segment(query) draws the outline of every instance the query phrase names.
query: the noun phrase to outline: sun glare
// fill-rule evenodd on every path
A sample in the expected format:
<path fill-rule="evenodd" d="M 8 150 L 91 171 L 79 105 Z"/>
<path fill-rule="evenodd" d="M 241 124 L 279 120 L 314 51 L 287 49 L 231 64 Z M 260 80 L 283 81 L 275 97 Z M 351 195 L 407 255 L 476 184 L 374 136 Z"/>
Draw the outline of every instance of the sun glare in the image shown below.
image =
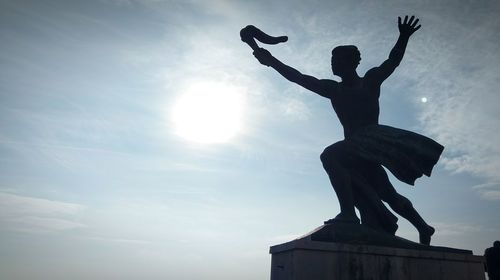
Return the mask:
<path fill-rule="evenodd" d="M 188 87 L 178 100 L 173 110 L 173 120 L 177 134 L 188 140 L 200 143 L 220 143 L 227 142 L 240 131 L 242 125 L 243 103 L 243 97 L 242 90 L 234 86 L 212 82 L 199 82 Z"/>

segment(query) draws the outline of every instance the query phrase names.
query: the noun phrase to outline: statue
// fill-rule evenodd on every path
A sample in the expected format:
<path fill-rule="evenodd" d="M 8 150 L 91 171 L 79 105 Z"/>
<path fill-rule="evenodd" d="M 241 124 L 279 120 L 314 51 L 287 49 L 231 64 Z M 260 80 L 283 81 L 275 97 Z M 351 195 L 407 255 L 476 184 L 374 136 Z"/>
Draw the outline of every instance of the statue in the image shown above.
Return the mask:
<path fill-rule="evenodd" d="M 349 45 L 336 47 L 332 50 L 331 63 L 333 74 L 341 78 L 340 82 L 329 79 L 319 79 L 302 73 L 278 60 L 268 51 L 259 47 L 254 39 L 267 44 L 276 44 L 288 41 L 286 36 L 276 37 L 270 36 L 250 25 L 242 29 L 240 33 L 241 39 L 253 49 L 253 54 L 261 64 L 271 67 L 287 79 L 325 98 L 329 99 L 344 130 L 344 139 L 327 147 L 320 156 L 324 168 L 336 193 L 340 206 L 340 213 L 324 224 L 337 223 L 359 224 L 360 220 L 355 214 L 355 206 L 360 211 L 361 223 L 379 231 L 394 235 L 397 228 L 397 219 L 385 206 L 382 201 L 386 202 L 395 212 L 409 221 L 419 231 L 420 244 L 429 245 L 435 229 L 426 223 L 407 198 L 397 193 L 382 166 L 386 167 L 395 177 L 403 182 L 414 185 L 415 180 L 423 175 L 430 176 L 433 168 L 443 151 L 444 147 L 430 138 L 405 130 L 378 124 L 380 86 L 393 72 L 402 60 L 409 39 L 421 26 L 418 18 L 405 16 L 403 20 L 398 16 L 399 37 L 387 60 L 380 65 L 367 71 L 363 77 L 358 76 L 356 69 L 361 59 L 357 46 Z"/>

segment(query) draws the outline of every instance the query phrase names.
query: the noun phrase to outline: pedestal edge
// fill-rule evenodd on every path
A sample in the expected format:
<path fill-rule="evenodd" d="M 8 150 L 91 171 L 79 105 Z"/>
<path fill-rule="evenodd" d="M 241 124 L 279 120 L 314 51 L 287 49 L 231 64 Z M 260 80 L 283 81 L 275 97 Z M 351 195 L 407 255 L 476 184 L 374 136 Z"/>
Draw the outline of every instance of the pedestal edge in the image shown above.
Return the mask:
<path fill-rule="evenodd" d="M 421 258 L 443 260 L 477 262 L 484 262 L 484 257 L 473 255 L 472 251 L 455 249 L 460 252 L 449 252 L 426 250 L 410 249 L 386 247 L 378 246 L 328 242 L 314 241 L 309 240 L 305 238 L 293 240 L 285 243 L 275 245 L 270 247 L 270 254 L 276 254 L 292 250 L 302 250 L 325 251 L 336 252 L 355 253 L 359 253 L 375 255 L 395 256 L 404 257 Z"/>

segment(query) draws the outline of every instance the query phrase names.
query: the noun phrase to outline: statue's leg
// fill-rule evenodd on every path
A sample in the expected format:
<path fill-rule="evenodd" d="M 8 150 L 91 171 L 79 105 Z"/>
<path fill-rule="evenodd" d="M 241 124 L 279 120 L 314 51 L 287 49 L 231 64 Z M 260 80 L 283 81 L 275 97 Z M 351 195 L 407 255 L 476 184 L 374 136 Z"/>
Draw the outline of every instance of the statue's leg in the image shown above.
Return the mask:
<path fill-rule="evenodd" d="M 397 217 L 390 211 L 387 208 L 379 196 L 374 185 L 373 187 L 374 182 L 368 181 L 363 172 L 364 171 L 363 164 L 360 162 L 358 166 L 361 169 L 351 169 L 351 175 L 355 205 L 359 212 L 362 224 L 366 225 L 375 229 L 389 234 L 394 235 L 398 227 L 397 224 Z"/>
<path fill-rule="evenodd" d="M 387 175 L 383 167 L 377 164 L 374 164 L 370 175 L 374 181 L 379 195 L 382 200 L 388 203 L 391 208 L 397 213 L 409 221 L 419 231 L 420 243 L 428 245 L 430 244 L 431 237 L 435 231 L 434 228 L 427 224 L 413 206 L 410 200 L 396 192 Z"/>
<path fill-rule="evenodd" d="M 354 208 L 354 202 L 349 169 L 348 157 L 346 156 L 347 150 L 345 141 L 340 141 L 326 148 L 320 156 L 323 166 L 329 177 L 331 183 L 336 193 L 340 206 L 341 213 L 336 216 L 333 220 L 336 221 L 341 221 L 359 223 L 359 220 L 356 215 Z"/>

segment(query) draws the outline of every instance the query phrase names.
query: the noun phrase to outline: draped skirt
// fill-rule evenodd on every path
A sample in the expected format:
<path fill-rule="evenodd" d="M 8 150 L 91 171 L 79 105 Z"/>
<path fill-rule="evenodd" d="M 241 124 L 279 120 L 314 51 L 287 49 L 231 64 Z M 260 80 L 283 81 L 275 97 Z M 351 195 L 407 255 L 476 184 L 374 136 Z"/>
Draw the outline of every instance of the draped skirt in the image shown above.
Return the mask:
<path fill-rule="evenodd" d="M 415 180 L 423 175 L 430 176 L 433 168 L 443 151 L 444 147 L 435 141 L 422 135 L 413 132 L 384 125 L 372 125 L 361 128 L 345 140 L 350 153 L 355 156 L 373 163 L 377 163 L 382 165 L 388 169 L 396 178 L 403 182 L 414 185 Z"/>

